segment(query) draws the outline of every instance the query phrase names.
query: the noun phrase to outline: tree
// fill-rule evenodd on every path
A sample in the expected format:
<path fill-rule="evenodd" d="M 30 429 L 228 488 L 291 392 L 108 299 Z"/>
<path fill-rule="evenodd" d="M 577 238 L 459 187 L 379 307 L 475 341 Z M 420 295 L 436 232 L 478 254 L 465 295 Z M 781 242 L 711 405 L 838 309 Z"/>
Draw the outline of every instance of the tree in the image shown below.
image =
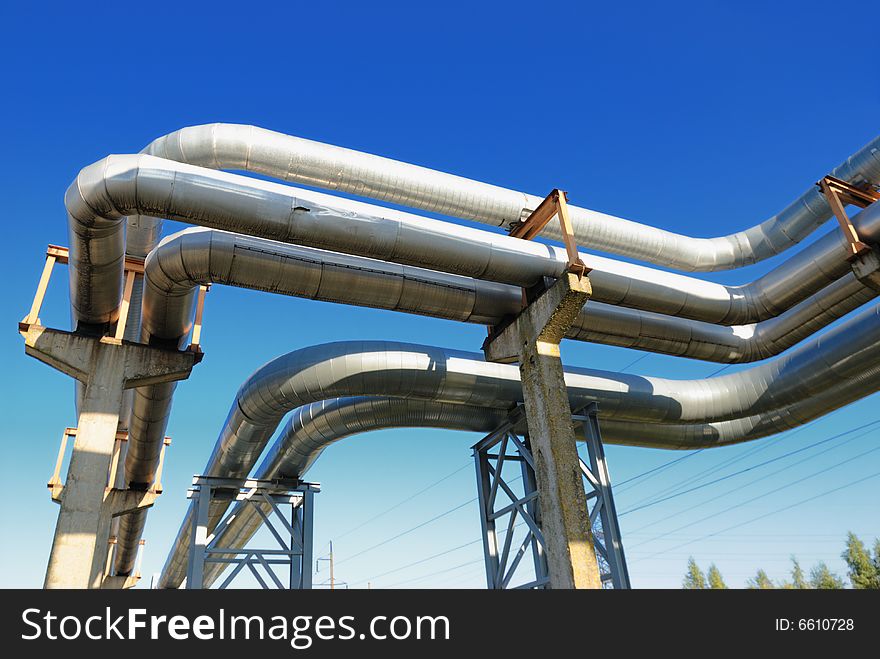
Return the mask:
<path fill-rule="evenodd" d="M 824 562 L 821 562 L 812 568 L 810 579 L 811 586 L 816 589 L 843 589 L 845 586 L 844 581 L 838 576 L 831 572 Z"/>
<path fill-rule="evenodd" d="M 846 548 L 841 556 L 848 566 L 848 575 L 853 588 L 858 589 L 880 589 L 880 572 L 875 564 L 877 555 L 873 561 L 869 552 L 862 541 L 850 531 L 847 535 Z M 875 541 L 875 555 L 877 546 Z"/>
<path fill-rule="evenodd" d="M 791 558 L 793 564 L 791 573 L 792 579 L 792 587 L 796 589 L 809 589 L 810 585 L 807 580 L 803 571 L 797 559 L 793 555 Z"/>
<path fill-rule="evenodd" d="M 684 578 L 682 586 L 685 589 L 706 589 L 706 583 L 705 576 L 696 563 L 693 557 L 690 557 L 688 563 L 687 572 Z"/>
<path fill-rule="evenodd" d="M 752 589 L 843 589 L 848 587 L 846 580 L 840 576 L 832 572 L 824 562 L 817 563 L 810 571 L 809 579 L 805 574 L 796 557 L 792 555 L 791 581 L 786 580 L 775 584 L 763 569 L 759 569 L 754 577 L 747 581 L 746 587 Z M 846 542 L 846 547 L 841 556 L 847 565 L 849 581 L 854 589 L 880 589 L 880 538 L 875 538 L 872 553 L 854 533 L 848 532 Z M 724 589 L 728 588 L 720 572 L 715 564 L 711 564 L 706 574 L 701 571 L 693 557 L 690 556 L 682 587 L 686 589 Z"/>
<path fill-rule="evenodd" d="M 751 589 L 774 589 L 775 587 L 771 580 L 763 569 L 759 569 L 755 577 L 751 579 L 747 582 L 747 587 Z"/>
<path fill-rule="evenodd" d="M 880 538 L 876 538 L 874 545 L 874 551 L 873 564 L 878 574 L 880 574 Z"/>
<path fill-rule="evenodd" d="M 708 587 L 711 589 L 728 589 L 728 587 L 724 581 L 720 572 L 713 562 L 710 566 L 707 573 Z"/>

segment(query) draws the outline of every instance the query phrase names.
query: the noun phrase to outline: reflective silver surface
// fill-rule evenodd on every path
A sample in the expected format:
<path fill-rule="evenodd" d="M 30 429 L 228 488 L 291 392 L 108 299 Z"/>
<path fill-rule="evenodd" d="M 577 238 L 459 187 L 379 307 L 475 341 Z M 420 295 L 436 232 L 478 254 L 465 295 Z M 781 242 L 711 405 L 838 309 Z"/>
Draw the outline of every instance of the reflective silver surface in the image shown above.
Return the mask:
<path fill-rule="evenodd" d="M 220 283 L 289 295 L 383 308 L 484 324 L 495 324 L 507 315 L 518 313 L 522 295 L 517 287 L 322 251 L 212 230 L 190 229 L 165 239 L 147 258 L 142 340 L 158 339 L 178 345 L 190 330 L 196 285 Z M 589 302 L 569 333 L 569 337 L 721 361 L 750 361 L 776 354 L 875 296 L 849 275 L 779 317 L 751 326 L 725 327 Z M 153 481 L 170 414 L 174 383 L 137 389 L 131 414 L 130 447 L 124 466 L 128 482 L 142 486 Z M 117 552 L 117 571 L 127 573 L 131 570 L 145 516 L 142 512 L 122 519 Z"/>
<path fill-rule="evenodd" d="M 162 217 L 378 259 L 385 263 L 340 254 L 296 255 L 260 252 L 260 241 L 223 239 L 237 262 L 223 270 L 223 255 L 204 251 L 206 233 L 177 242 L 188 247 L 183 277 L 171 249 L 158 250 L 144 299 L 143 339 L 179 343 L 189 331 L 193 283 L 221 282 L 282 293 L 489 324 L 517 310 L 518 286 L 561 273 L 566 259 L 561 249 L 312 192 L 202 168 L 236 169 L 496 225 L 506 225 L 527 216 L 539 198 L 411 165 L 246 126 L 217 124 L 184 129 L 152 143 L 141 156 L 112 156 L 82 170 L 65 197 L 69 215 L 72 312 L 77 324 L 103 324 L 115 321 L 121 296 L 123 254 L 145 256 L 157 245 Z M 875 297 L 852 277 L 840 231 L 834 230 L 758 280 L 739 286 L 725 286 L 584 253 L 595 295 L 568 335 L 573 338 L 725 362 L 750 361 L 774 355 Z M 814 187 L 780 214 L 738 234 L 712 239 L 691 238 L 572 206 L 573 223 L 581 244 L 683 270 L 714 270 L 735 267 L 766 258 L 800 241 L 831 215 L 825 200 Z M 138 389 L 130 413 L 131 438 L 125 473 L 129 484 L 151 483 L 174 392 L 174 384 Z M 880 158 L 875 140 L 832 173 L 858 183 L 880 179 Z M 121 519 L 117 570 L 129 572 L 144 514 Z M 880 204 L 854 218 L 861 238 L 874 242 L 880 234 Z M 139 328 L 138 281 L 126 335 Z M 272 258 L 288 276 L 271 283 L 264 274 Z M 209 253 L 205 268 L 192 267 Z M 124 404 L 121 427 L 129 415 Z"/>
<path fill-rule="evenodd" d="M 121 295 L 124 215 L 148 212 L 193 224 L 509 284 L 531 286 L 543 276 L 557 276 L 565 269 L 566 257 L 563 249 L 294 188 L 142 155 L 138 156 L 111 156 L 82 170 L 66 196 L 71 234 L 71 303 L 76 320 L 86 323 L 104 323 L 114 320 Z M 590 276 L 595 301 L 729 325 L 754 322 L 777 315 L 850 272 L 843 233 L 836 229 L 754 282 L 738 286 L 728 286 L 588 254 L 580 255 L 591 271 Z M 863 240 L 874 241 L 880 234 L 880 204 L 875 204 L 854 217 L 853 222 Z"/>
<path fill-rule="evenodd" d="M 279 436 L 270 448 L 252 477 L 261 479 L 305 477 L 307 470 L 327 447 L 344 438 L 385 428 L 426 427 L 489 433 L 506 420 L 507 410 L 402 398 L 349 397 L 326 400 L 300 407 L 293 411 Z M 652 447 L 691 449 L 751 440 L 795 428 L 861 397 L 861 383 L 849 381 L 816 397 L 777 412 L 710 424 L 677 425 L 673 424 L 636 424 L 631 422 L 611 421 L 601 424 L 605 442 Z M 244 506 L 238 503 L 222 524 L 213 530 L 219 546 L 239 548 L 244 546 L 262 525 L 262 519 L 252 506 Z M 205 584 L 209 586 L 225 569 L 225 565 L 214 564 L 206 567 Z M 579 438 L 583 428 L 576 424 L 575 431 Z"/>
<path fill-rule="evenodd" d="M 210 124 L 184 128 L 157 139 L 143 151 L 160 157 L 216 169 L 245 170 L 294 183 L 348 193 L 408 207 L 504 227 L 527 216 L 543 198 L 382 157 L 291 136 L 252 126 L 229 124 Z M 781 212 L 750 228 L 730 235 L 713 238 L 690 237 L 572 205 L 572 221 L 579 244 L 592 249 L 617 254 L 684 271 L 708 271 L 734 268 L 758 262 L 792 247 L 832 216 L 827 203 L 814 185 Z M 876 138 L 832 171 L 815 173 L 816 181 L 826 172 L 847 181 L 880 183 L 880 138 Z M 556 223 L 549 224 L 543 235 L 559 239 Z M 576 198 L 587 197 L 574 190 Z M 784 155 L 779 166 L 786 166 Z"/>
<path fill-rule="evenodd" d="M 880 366 L 880 304 L 875 304 L 845 323 L 775 359 L 736 373 L 698 380 L 673 380 L 566 367 L 566 382 L 573 410 L 595 400 L 602 410 L 603 431 L 625 443 L 673 447 L 718 441 L 718 432 L 745 435 L 747 426 L 770 428 L 785 424 L 768 415 L 791 418 L 788 408 L 797 407 L 800 415 L 822 413 L 880 389 L 877 373 Z M 479 354 L 391 342 L 342 342 L 304 348 L 275 359 L 256 371 L 240 388 L 203 474 L 243 477 L 249 473 L 286 412 L 322 400 L 354 396 L 390 396 L 507 410 L 521 400 L 518 366 L 485 362 Z M 188 525 L 185 519 L 159 581 L 162 587 L 176 587 L 182 579 Z M 217 524 L 226 506 L 212 507 L 211 524 Z M 646 430 L 653 424 L 674 424 L 668 436 L 661 430 Z M 710 424 L 729 421 L 726 431 Z"/>

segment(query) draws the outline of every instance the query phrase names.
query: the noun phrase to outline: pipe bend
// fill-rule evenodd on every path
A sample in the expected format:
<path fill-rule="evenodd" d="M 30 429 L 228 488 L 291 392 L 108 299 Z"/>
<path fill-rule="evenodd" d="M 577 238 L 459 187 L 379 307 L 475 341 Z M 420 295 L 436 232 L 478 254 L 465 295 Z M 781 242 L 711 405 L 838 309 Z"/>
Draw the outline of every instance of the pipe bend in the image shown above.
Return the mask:
<path fill-rule="evenodd" d="M 529 286 L 546 276 L 557 276 L 565 269 L 566 255 L 560 248 L 502 236 L 426 218 L 238 176 L 144 156 L 112 156 L 83 170 L 80 177 L 92 184 L 76 186 L 81 195 L 70 194 L 72 251 L 80 259 L 71 271 L 71 287 L 79 321 L 104 323 L 114 312 L 121 292 L 121 268 L 107 265 L 120 262 L 122 254 L 119 215 L 134 211 L 155 213 L 193 224 L 407 265 L 455 274 L 474 275 L 500 283 Z M 794 305 L 850 272 L 840 234 L 833 232 L 752 284 L 732 287 L 582 253 L 582 258 L 592 270 L 593 300 L 730 326 L 768 319 Z M 853 220 L 865 241 L 880 238 L 880 203 L 858 214 Z M 89 299 L 80 299 L 86 291 L 100 291 L 107 297 L 90 309 Z M 99 235 L 90 230 L 90 223 L 105 221 L 110 233 Z"/>
<path fill-rule="evenodd" d="M 566 369 L 566 382 L 573 407 L 592 400 L 599 403 L 605 425 L 613 433 L 624 429 L 646 437 L 650 427 L 657 438 L 687 432 L 686 440 L 671 439 L 671 443 L 709 442 L 727 432 L 746 437 L 748 432 L 769 434 L 797 414 L 820 414 L 880 388 L 879 305 L 875 305 L 844 324 L 777 359 L 738 373 L 700 380 L 670 380 L 617 374 L 591 369 Z M 386 342 L 342 342 L 301 349 L 270 361 L 254 373 L 239 390 L 204 472 L 210 475 L 246 477 L 286 412 L 325 399 L 355 396 L 376 396 L 417 399 L 506 410 L 522 400 L 517 366 L 485 363 L 480 355 L 409 344 Z M 166 565 L 164 583 L 172 583 L 180 571 L 178 550 L 173 550 Z M 226 507 L 214 506 L 211 515 L 213 525 L 221 518 Z M 185 519 L 177 545 L 185 543 Z"/>
<path fill-rule="evenodd" d="M 252 477 L 260 479 L 285 478 L 302 478 L 327 447 L 345 438 L 386 428 L 417 427 L 488 433 L 498 427 L 507 417 L 508 409 L 477 407 L 424 400 L 364 396 L 324 400 L 295 409 Z M 844 384 L 829 388 L 817 396 L 773 413 L 751 416 L 715 423 L 680 425 L 658 424 L 636 424 L 624 421 L 601 421 L 603 439 L 609 443 L 656 448 L 690 450 L 750 441 L 795 428 L 854 401 L 863 395 L 861 382 L 848 381 Z M 263 520 L 251 507 L 237 504 L 222 526 L 212 528 L 219 544 L 228 547 L 244 547 L 261 526 Z M 188 525 L 188 515 L 181 529 L 182 534 L 171 550 L 161 577 L 163 587 L 179 587 L 187 546 L 181 543 Z M 223 571 L 224 565 L 206 566 L 205 582 L 210 585 Z M 215 511 L 217 523 L 223 513 Z M 576 425 L 576 434 L 583 430 Z"/>
<path fill-rule="evenodd" d="M 157 139 L 143 151 L 165 158 L 211 168 L 250 171 L 289 182 L 372 198 L 377 200 L 497 226 L 505 226 L 526 217 L 542 198 L 387 158 L 295 137 L 253 126 L 230 124 L 210 124 L 184 128 Z M 796 245 L 832 216 L 830 208 L 814 185 L 781 211 L 759 224 L 732 234 L 711 238 L 699 238 L 677 234 L 577 206 L 571 206 L 572 223 L 579 242 L 591 248 L 691 273 L 734 269 L 765 260 Z M 835 177 L 858 183 L 880 184 L 880 136 L 829 172 Z M 549 224 L 543 235 L 556 239 L 560 237 L 555 224 Z"/>

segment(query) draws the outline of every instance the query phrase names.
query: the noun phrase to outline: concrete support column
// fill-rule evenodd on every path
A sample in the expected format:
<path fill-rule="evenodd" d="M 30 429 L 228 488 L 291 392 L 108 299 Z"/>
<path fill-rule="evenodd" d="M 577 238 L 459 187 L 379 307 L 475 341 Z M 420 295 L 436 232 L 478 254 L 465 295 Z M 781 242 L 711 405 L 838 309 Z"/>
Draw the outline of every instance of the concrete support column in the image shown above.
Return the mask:
<path fill-rule="evenodd" d="M 100 588 L 103 582 L 112 517 L 152 505 L 156 493 L 117 489 L 108 481 L 124 389 L 187 378 L 201 354 L 160 349 L 107 337 L 93 337 L 30 325 L 25 335 L 25 353 L 84 383 L 84 392 L 80 406 L 76 436 L 60 501 L 60 509 L 44 584 L 45 588 Z"/>
<path fill-rule="evenodd" d="M 553 589 L 602 588 L 593 543 L 585 493 L 580 470 L 571 413 L 560 355 L 559 344 L 579 312 L 592 293 L 588 278 L 567 273 L 554 283 L 509 324 L 487 340 L 484 349 L 488 361 L 519 363 L 528 431 L 534 458 L 550 584 Z"/>

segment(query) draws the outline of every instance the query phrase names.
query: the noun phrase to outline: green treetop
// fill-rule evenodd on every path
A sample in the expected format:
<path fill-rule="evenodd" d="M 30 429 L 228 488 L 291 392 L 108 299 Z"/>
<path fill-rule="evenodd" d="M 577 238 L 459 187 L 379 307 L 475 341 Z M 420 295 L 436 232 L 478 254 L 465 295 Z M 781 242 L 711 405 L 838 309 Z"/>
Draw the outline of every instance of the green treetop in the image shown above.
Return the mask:
<path fill-rule="evenodd" d="M 687 572 L 684 578 L 682 587 L 685 589 L 706 589 L 706 580 L 704 575 L 696 563 L 693 557 L 690 557 L 688 563 Z"/>
<path fill-rule="evenodd" d="M 875 541 L 875 555 L 873 560 L 863 542 L 851 532 L 847 534 L 846 548 L 841 555 L 848 567 L 848 576 L 853 588 L 858 589 L 880 589 L 880 570 L 878 570 L 878 541 Z"/>
<path fill-rule="evenodd" d="M 753 589 L 772 589 L 776 587 L 763 569 L 759 569 L 755 577 L 749 580 L 746 587 Z"/>
<path fill-rule="evenodd" d="M 707 573 L 708 587 L 711 589 L 726 589 L 728 588 L 720 572 L 713 562 L 710 566 Z"/>
<path fill-rule="evenodd" d="M 820 562 L 811 570 L 810 581 L 813 588 L 818 589 L 843 589 L 845 586 L 844 581 L 838 576 L 830 571 L 825 562 Z"/>

